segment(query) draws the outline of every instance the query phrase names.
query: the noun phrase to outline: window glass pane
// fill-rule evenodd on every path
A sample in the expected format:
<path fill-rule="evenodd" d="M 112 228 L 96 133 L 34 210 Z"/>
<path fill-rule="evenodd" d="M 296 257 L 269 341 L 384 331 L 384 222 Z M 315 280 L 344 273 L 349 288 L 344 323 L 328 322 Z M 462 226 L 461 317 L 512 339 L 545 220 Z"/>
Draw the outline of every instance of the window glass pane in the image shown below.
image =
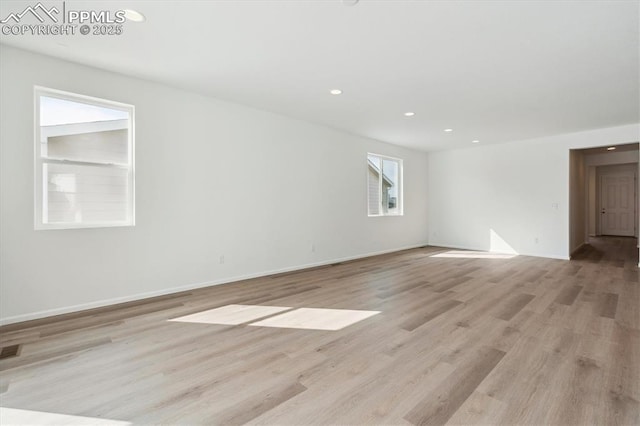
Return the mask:
<path fill-rule="evenodd" d="M 382 159 L 382 207 L 384 212 L 390 214 L 395 214 L 399 213 L 399 164 L 396 160 Z"/>
<path fill-rule="evenodd" d="M 49 126 L 107 121 L 122 120 L 128 119 L 128 112 L 111 108 L 103 107 L 81 102 L 62 99 L 46 96 L 40 96 L 40 126 Z"/>
<path fill-rule="evenodd" d="M 43 164 L 43 175 L 45 179 L 45 198 L 44 223 L 113 223 L 126 222 L 128 218 L 128 170 L 123 168 L 94 166 L 59 164 Z"/>
<path fill-rule="evenodd" d="M 129 144 L 129 112 L 77 102 L 42 96 L 40 96 L 40 132 L 41 156 L 46 158 L 103 163 L 130 164 Z"/>
<path fill-rule="evenodd" d="M 381 162 L 380 157 L 379 157 L 372 155 L 368 155 L 368 160 L 373 166 L 379 170 L 380 170 L 381 166 Z"/>

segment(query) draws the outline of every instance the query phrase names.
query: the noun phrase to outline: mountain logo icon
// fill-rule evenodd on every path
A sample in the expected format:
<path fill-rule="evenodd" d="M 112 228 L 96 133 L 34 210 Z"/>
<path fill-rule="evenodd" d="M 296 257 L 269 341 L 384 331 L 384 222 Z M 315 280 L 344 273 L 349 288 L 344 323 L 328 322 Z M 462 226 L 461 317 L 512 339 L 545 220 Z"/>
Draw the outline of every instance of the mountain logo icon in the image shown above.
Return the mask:
<path fill-rule="evenodd" d="M 30 14 L 34 16 L 40 23 L 44 23 L 47 17 L 55 23 L 59 20 L 53 15 L 59 13 L 59 10 L 55 7 L 48 9 L 43 5 L 39 2 L 34 6 L 29 6 L 20 13 L 11 13 L 4 19 L 0 21 L 3 24 L 7 23 L 12 20 L 16 23 L 19 23 L 24 16 Z"/>

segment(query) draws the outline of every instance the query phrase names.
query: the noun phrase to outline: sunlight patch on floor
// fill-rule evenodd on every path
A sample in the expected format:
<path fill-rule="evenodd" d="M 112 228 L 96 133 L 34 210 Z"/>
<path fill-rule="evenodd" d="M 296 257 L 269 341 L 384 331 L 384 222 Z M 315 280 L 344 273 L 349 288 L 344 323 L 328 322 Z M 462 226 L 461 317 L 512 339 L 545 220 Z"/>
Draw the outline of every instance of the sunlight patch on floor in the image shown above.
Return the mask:
<path fill-rule="evenodd" d="M 250 305 L 237 305 L 233 304 L 168 320 L 174 322 L 180 322 L 225 325 L 245 325 L 262 327 L 289 328 L 317 330 L 339 330 L 380 313 L 380 311 L 350 310 L 344 309 L 302 308 Z"/>
<path fill-rule="evenodd" d="M 342 309 L 302 308 L 299 308 L 292 311 L 250 324 L 250 326 L 272 327 L 285 328 L 322 330 L 329 330 L 334 331 L 339 330 L 380 313 L 380 311 L 348 310 Z"/>
<path fill-rule="evenodd" d="M 292 309 L 291 307 L 266 306 L 250 305 L 237 305 L 233 304 L 176 318 L 169 320 L 175 322 L 182 322 L 225 325 L 237 325 L 257 320 L 274 314 Z"/>
<path fill-rule="evenodd" d="M 98 426 L 105 425 L 118 426 L 133 425 L 130 422 L 99 418 L 87 417 L 64 414 L 1 407 L 0 407 L 0 418 L 3 425 L 41 425 L 45 426 L 52 425 L 94 425 Z"/>
<path fill-rule="evenodd" d="M 433 255 L 430 257 L 443 258 L 463 258 L 486 259 L 510 259 L 518 256 L 517 254 L 503 253 L 497 253 L 477 251 L 462 251 L 453 250 Z"/>

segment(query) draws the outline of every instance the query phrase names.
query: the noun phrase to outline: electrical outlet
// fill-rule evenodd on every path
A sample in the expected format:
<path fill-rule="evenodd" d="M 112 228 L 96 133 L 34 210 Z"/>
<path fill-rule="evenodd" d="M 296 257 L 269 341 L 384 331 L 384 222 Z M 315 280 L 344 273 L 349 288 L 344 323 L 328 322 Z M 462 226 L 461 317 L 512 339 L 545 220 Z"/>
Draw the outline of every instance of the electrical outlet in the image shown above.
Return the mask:
<path fill-rule="evenodd" d="M 539 239 L 537 236 L 534 240 L 534 241 L 537 245 L 539 243 Z"/>
<path fill-rule="evenodd" d="M 225 257 L 226 256 L 222 255 L 219 258 L 219 262 L 220 264 L 224 264 L 225 262 Z"/>
<path fill-rule="evenodd" d="M 316 250 L 315 244 L 311 244 L 310 246 L 310 250 L 311 252 L 315 252 Z"/>

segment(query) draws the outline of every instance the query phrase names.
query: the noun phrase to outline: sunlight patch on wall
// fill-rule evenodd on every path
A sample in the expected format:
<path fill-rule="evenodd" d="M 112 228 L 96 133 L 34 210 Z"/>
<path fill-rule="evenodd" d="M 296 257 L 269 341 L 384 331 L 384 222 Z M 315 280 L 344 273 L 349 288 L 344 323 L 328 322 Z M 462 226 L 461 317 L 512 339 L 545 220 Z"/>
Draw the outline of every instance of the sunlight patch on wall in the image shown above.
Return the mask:
<path fill-rule="evenodd" d="M 490 251 L 496 253 L 501 253 L 517 255 L 518 253 L 498 234 L 492 229 L 490 229 Z"/>

